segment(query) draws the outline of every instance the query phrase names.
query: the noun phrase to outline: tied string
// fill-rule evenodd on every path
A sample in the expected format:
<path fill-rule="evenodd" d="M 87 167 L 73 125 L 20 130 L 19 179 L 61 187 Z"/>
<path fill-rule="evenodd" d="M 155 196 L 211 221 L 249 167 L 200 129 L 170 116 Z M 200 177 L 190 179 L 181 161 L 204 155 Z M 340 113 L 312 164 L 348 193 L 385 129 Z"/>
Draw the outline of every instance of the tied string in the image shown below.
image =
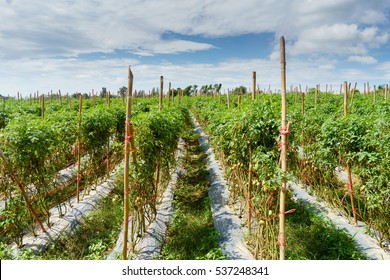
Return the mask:
<path fill-rule="evenodd" d="M 287 143 L 283 143 L 280 141 L 278 141 L 276 147 L 278 150 L 281 150 L 282 146 L 286 146 L 286 150 L 289 151 L 293 148 L 290 147 L 292 146 Z"/>
<path fill-rule="evenodd" d="M 279 234 L 278 239 L 278 240 L 277 244 L 282 247 L 286 247 L 285 237 L 284 234 Z"/>
<path fill-rule="evenodd" d="M 129 219 L 128 219 L 127 223 L 131 222 L 137 215 L 137 213 L 138 215 L 140 211 L 139 208 L 136 212 L 131 215 L 129 215 Z"/>
<path fill-rule="evenodd" d="M 126 134 L 125 139 L 125 145 L 127 146 L 132 138 L 134 138 L 134 134 L 130 134 L 130 135 L 127 136 Z"/>
<path fill-rule="evenodd" d="M 290 134 L 290 131 L 286 128 L 288 127 L 283 127 L 281 130 L 281 135 L 286 135 Z"/>
<path fill-rule="evenodd" d="M 352 188 L 352 184 L 350 183 L 346 183 L 345 186 L 347 189 L 347 190 L 344 195 L 341 201 L 343 203 L 346 198 L 348 194 L 352 194 L 353 196 L 354 192 Z"/>
<path fill-rule="evenodd" d="M 291 214 L 293 213 L 297 210 L 295 209 L 291 209 L 289 210 L 288 210 L 284 212 L 279 212 L 274 215 L 272 217 L 268 218 L 264 217 L 259 218 L 264 221 L 271 221 L 275 219 L 281 215 L 284 214 L 282 215 Z M 259 212 L 256 209 L 256 216 L 260 216 Z"/>
<path fill-rule="evenodd" d="M 135 153 L 138 151 L 136 150 L 130 150 L 126 151 L 126 154 Z"/>

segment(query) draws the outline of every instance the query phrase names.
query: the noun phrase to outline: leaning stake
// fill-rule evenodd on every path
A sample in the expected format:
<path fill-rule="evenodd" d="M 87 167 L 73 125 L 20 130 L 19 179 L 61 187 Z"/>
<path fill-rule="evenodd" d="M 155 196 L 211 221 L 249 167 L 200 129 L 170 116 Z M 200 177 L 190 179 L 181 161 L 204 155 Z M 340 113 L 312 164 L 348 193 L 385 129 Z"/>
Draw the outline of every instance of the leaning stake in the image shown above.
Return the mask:
<path fill-rule="evenodd" d="M 281 119 L 282 117 L 281 126 L 281 166 L 283 175 L 282 180 L 280 194 L 280 200 L 279 223 L 279 232 L 278 243 L 280 247 L 280 260 L 285 260 L 285 245 L 286 247 L 285 238 L 285 210 L 286 188 L 286 180 L 285 176 L 287 169 L 287 136 L 289 132 L 286 126 L 286 72 L 285 49 L 285 40 L 283 36 L 280 39 L 281 65 L 281 83 L 282 105 L 282 110 Z"/>
<path fill-rule="evenodd" d="M 17 184 L 28 208 L 34 218 L 39 225 L 43 232 L 45 233 L 47 232 L 37 214 L 28 198 L 28 196 L 25 190 L 23 185 L 19 180 L 13 170 L 11 166 L 3 152 L 0 149 L 0 156 L 4 162 L 5 170 L 6 168 L 13 182 Z"/>

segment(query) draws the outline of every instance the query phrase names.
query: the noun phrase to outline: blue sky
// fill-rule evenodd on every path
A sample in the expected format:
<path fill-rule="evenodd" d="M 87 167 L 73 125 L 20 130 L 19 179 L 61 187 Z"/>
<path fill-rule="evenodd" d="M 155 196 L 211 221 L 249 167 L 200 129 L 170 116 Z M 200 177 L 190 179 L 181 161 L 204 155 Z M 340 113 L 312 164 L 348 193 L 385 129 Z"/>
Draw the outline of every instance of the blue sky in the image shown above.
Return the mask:
<path fill-rule="evenodd" d="M 46 1 L 0 0 L 0 40 L 0 94 L 15 95 L 18 91 L 25 96 L 37 91 L 89 92 L 93 89 L 97 91 L 104 87 L 114 92 L 127 83 L 127 66 L 131 65 L 135 78 L 134 83 L 135 89 L 149 90 L 159 86 L 159 78 L 162 74 L 167 82 L 171 82 L 173 87 L 222 83 L 224 89 L 232 88 L 240 85 L 251 86 L 252 71 L 256 71 L 259 88 L 280 89 L 279 37 L 283 35 L 286 40 L 287 62 L 287 85 L 299 85 L 313 87 L 317 84 L 330 85 L 335 89 L 344 81 L 357 82 L 360 89 L 367 80 L 372 84 L 390 83 L 390 1 L 380 0 L 258 0 L 185 0 L 117 0 L 50 0 Z"/>

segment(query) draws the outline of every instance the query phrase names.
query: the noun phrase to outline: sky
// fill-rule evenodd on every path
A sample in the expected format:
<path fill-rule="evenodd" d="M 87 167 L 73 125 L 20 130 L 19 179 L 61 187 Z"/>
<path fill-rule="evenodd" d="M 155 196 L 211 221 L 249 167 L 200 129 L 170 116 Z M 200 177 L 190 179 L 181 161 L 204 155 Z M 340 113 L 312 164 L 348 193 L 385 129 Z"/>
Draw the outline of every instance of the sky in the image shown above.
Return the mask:
<path fill-rule="evenodd" d="M 98 91 L 105 87 L 112 92 L 117 92 L 120 87 L 127 86 L 127 72 L 130 64 L 134 77 L 134 89 L 148 91 L 159 86 L 160 76 L 164 76 L 164 85 L 170 82 L 174 88 L 199 85 L 222 83 L 222 91 L 243 85 L 250 89 L 254 70 L 257 74 L 257 83 L 260 89 L 280 89 L 280 37 L 284 35 L 286 42 L 287 86 L 313 87 L 319 83 L 323 90 L 327 84 L 337 91 L 343 81 L 356 82 L 361 90 L 365 82 L 378 85 L 390 83 L 390 0 L 182 0 L 28 0 L 0 0 L 0 94 L 15 96 L 18 91 L 23 97 L 35 92 L 45 93 L 50 91 L 66 93 Z"/>

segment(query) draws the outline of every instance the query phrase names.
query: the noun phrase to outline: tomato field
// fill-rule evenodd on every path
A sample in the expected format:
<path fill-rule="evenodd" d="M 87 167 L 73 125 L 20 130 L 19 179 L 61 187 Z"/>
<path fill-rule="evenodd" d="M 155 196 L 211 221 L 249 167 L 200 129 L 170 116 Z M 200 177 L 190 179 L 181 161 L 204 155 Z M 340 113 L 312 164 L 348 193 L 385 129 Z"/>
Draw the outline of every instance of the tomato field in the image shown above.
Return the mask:
<path fill-rule="evenodd" d="M 279 246 L 286 247 L 286 258 L 291 259 L 363 259 L 368 258 L 347 232 L 338 228 L 307 205 L 294 199 L 294 190 L 288 186 L 297 183 L 307 192 L 321 200 L 366 234 L 375 237 L 378 247 L 387 248 L 390 237 L 390 109 L 387 98 L 387 89 L 362 94 L 345 86 L 345 93 L 321 92 L 318 87 L 303 92 L 297 88 L 287 93 L 286 98 L 288 126 L 280 128 L 281 95 L 258 91 L 252 94 L 238 92 L 223 94 L 218 89 L 184 97 L 182 90 L 169 90 L 167 95 L 135 97 L 80 95 L 64 98 L 59 95 L 23 99 L 3 98 L 0 108 L 0 202 L 0 253 L 3 259 L 23 258 L 32 259 L 104 259 L 112 251 L 121 227 L 125 225 L 125 239 L 122 259 L 137 257 L 136 246 L 156 219 L 164 192 L 178 163 L 175 156 L 179 139 L 183 139 L 186 150 L 178 181 L 173 187 L 175 194 L 173 219 L 168 227 L 168 237 L 158 258 L 173 258 L 220 259 L 229 258 L 217 244 L 223 233 L 214 230 L 207 192 L 213 183 L 210 178 L 206 156 L 197 142 L 200 136 L 195 133 L 191 115 L 198 120 L 208 136 L 230 194 L 227 203 L 242 223 L 242 239 L 255 259 L 279 259 Z M 80 202 L 114 173 L 115 187 L 86 219 L 72 235 L 82 236 L 78 242 L 68 233 L 50 241 L 50 246 L 38 252 L 29 250 L 24 241 L 28 235 L 35 237 L 47 234 L 55 223 L 51 221 L 52 209 L 57 209 L 60 219 L 66 215 L 66 211 Z M 287 182 L 286 210 L 281 211 L 279 198 L 282 181 Z M 278 238 L 278 224 L 281 214 L 286 216 L 286 240 Z M 282 170 L 281 149 L 285 146 L 287 153 L 287 173 Z M 195 239 L 188 243 L 191 232 L 198 232 L 201 242 Z M 67 243 L 68 239 L 78 246 L 79 254 Z M 129 165 L 124 164 L 123 158 L 131 159 Z M 287 135 L 288 143 L 281 141 Z"/>

